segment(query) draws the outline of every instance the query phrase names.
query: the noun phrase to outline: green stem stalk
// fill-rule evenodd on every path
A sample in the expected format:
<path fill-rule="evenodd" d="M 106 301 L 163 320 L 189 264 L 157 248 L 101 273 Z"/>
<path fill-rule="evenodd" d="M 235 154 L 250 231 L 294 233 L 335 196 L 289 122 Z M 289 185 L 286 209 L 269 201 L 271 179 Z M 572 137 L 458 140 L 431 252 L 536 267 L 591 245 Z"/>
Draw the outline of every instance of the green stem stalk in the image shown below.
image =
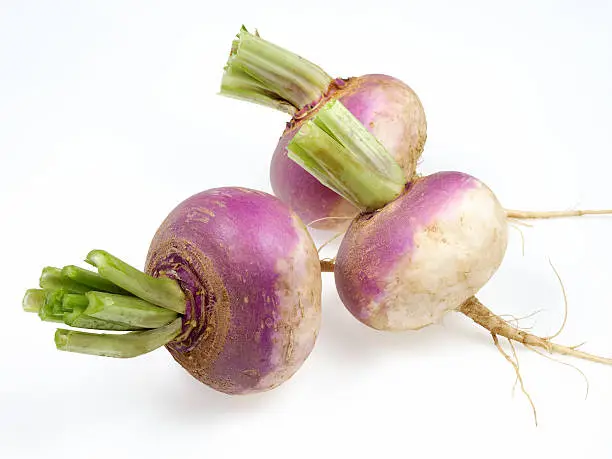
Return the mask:
<path fill-rule="evenodd" d="M 63 323 L 72 327 L 81 328 L 120 331 L 125 331 L 138 330 L 147 327 L 141 327 L 130 324 L 113 321 L 87 316 L 85 310 L 90 302 L 85 294 L 67 294 L 63 289 L 51 291 L 27 291 L 31 294 L 26 293 L 26 299 L 37 304 L 31 306 L 31 310 L 38 306 L 37 312 L 41 320 L 45 321 Z M 176 318 L 176 313 L 171 311 L 163 310 L 171 314 Z M 41 296 L 39 292 L 43 292 Z"/>
<path fill-rule="evenodd" d="M 169 324 L 153 330 L 131 332 L 124 334 L 99 334 L 61 329 L 57 330 L 55 336 L 56 347 L 60 350 L 87 354 L 120 358 L 130 358 L 147 353 L 171 341 L 180 333 L 182 321 L 178 318 Z"/>
<path fill-rule="evenodd" d="M 336 99 L 324 105 L 311 120 L 304 124 L 288 145 L 289 157 L 318 179 L 321 183 L 335 191 L 363 211 L 372 211 L 380 208 L 400 195 L 405 187 L 406 179 L 400 166 L 373 135 Z"/>
<path fill-rule="evenodd" d="M 129 332 L 122 334 L 89 333 L 62 329 L 56 330 L 55 341 L 58 349 L 88 354 L 116 357 L 132 357 L 149 352 L 175 339 L 182 330 L 182 315 L 186 307 L 186 298 L 177 281 L 167 278 L 155 278 L 140 271 L 104 251 L 94 250 L 88 254 L 86 261 L 98 268 L 98 274 L 72 265 L 60 269 L 45 267 L 40 279 L 41 289 L 29 289 L 21 302 L 25 312 L 37 312 L 41 320 L 64 323 L 69 326 L 77 328 L 121 332 Z"/>
<path fill-rule="evenodd" d="M 87 298 L 84 294 L 65 294 L 62 300 L 62 308 L 63 312 L 70 312 L 76 309 L 84 309 L 88 306 L 89 302 Z"/>
<path fill-rule="evenodd" d="M 122 323 L 114 322 L 100 319 L 86 315 L 84 308 L 77 307 L 70 312 L 64 313 L 63 320 L 66 325 L 77 328 L 88 329 L 92 329 L 112 331 L 130 331 L 139 330 L 142 328 Z"/>
<path fill-rule="evenodd" d="M 87 256 L 86 261 L 96 267 L 101 276 L 116 285 L 138 297 L 155 305 L 183 314 L 185 310 L 185 297 L 177 282 L 168 278 L 155 278 L 144 273 L 106 252 L 101 250 L 93 250 Z"/>
<path fill-rule="evenodd" d="M 91 289 L 90 288 L 63 275 L 60 269 L 53 267 L 45 267 L 42 272 L 39 282 L 40 287 L 45 290 L 53 290 L 62 289 L 71 293 L 84 293 Z"/>
<path fill-rule="evenodd" d="M 63 289 L 58 289 L 60 290 L 47 291 L 46 301 L 51 310 L 53 314 L 62 317 L 64 312 L 63 305 L 63 299 L 66 293 Z"/>
<path fill-rule="evenodd" d="M 271 107 L 292 114 L 310 103 L 319 99 L 327 90 L 333 79 L 319 67 L 295 54 L 263 39 L 257 34 L 252 34 L 243 26 L 233 42 L 231 51 L 222 80 L 220 94 L 226 96 L 248 101 Z"/>
<path fill-rule="evenodd" d="M 88 316 L 108 321 L 117 322 L 133 326 L 144 328 L 157 328 L 166 325 L 178 317 L 176 312 L 156 306 L 138 298 L 100 292 L 92 292 L 86 294 L 89 304 L 84 312 Z"/>
<path fill-rule="evenodd" d="M 38 313 L 44 303 L 45 297 L 45 291 L 41 289 L 30 289 L 26 291 L 23 299 L 22 304 L 23 309 L 25 312 Z"/>
<path fill-rule="evenodd" d="M 58 308 L 58 302 L 61 307 L 62 296 L 64 292 L 63 290 L 57 290 L 53 291 L 45 291 L 45 297 L 43 303 L 40 308 L 38 312 L 39 318 L 44 321 L 57 322 L 63 322 L 63 313 L 60 306 Z"/>
<path fill-rule="evenodd" d="M 118 294 L 129 295 L 129 292 L 127 292 L 101 276 L 97 273 L 75 266 L 72 265 L 62 268 L 61 273 L 63 276 L 83 285 L 88 286 L 90 290 L 93 290 Z"/>

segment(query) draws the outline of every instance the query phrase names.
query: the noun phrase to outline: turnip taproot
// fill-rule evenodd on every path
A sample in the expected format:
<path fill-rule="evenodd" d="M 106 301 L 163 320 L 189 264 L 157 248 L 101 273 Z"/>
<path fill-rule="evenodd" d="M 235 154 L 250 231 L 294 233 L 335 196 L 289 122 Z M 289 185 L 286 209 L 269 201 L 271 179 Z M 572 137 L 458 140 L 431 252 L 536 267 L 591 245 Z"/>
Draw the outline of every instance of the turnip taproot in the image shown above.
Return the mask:
<path fill-rule="evenodd" d="M 288 204 L 305 222 L 322 229 L 336 229 L 346 227 L 348 217 L 354 217 L 358 212 L 357 208 L 332 190 L 323 186 L 315 179 L 291 161 L 287 155 L 287 145 L 299 129 L 328 100 L 340 100 L 372 134 L 376 136 L 400 165 L 407 180 L 411 179 L 415 172 L 417 162 L 423 150 L 426 138 L 426 118 L 421 102 L 413 90 L 403 82 L 390 76 L 379 74 L 372 74 L 344 79 L 331 77 L 314 64 L 249 32 L 243 27 L 234 42 L 221 84 L 221 94 L 273 107 L 291 114 L 293 118 L 287 125 L 274 152 L 270 172 L 271 185 L 276 196 Z"/>
<path fill-rule="evenodd" d="M 268 194 L 248 189 L 227 187 L 209 190 L 195 195 L 182 202 L 168 215 L 153 238 L 146 261 L 146 274 L 103 251 L 92 251 L 85 260 L 98 268 L 98 274 L 75 267 L 60 269 L 46 268 L 41 279 L 41 289 L 28 291 L 24 299 L 24 310 L 39 313 L 41 319 L 66 323 L 75 327 L 108 330 L 138 330 L 123 334 L 102 334 L 60 329 L 56 332 L 56 346 L 62 350 L 116 357 L 133 357 L 165 345 L 176 361 L 198 380 L 222 392 L 240 394 L 267 390 L 280 384 L 295 373 L 313 349 L 320 325 L 321 299 L 321 276 L 317 252 L 304 224 L 283 202 Z"/>
<path fill-rule="evenodd" d="M 361 214 L 352 221 L 342 241 L 334 264 L 323 263 L 324 271 L 333 267 L 337 289 L 342 302 L 357 319 L 368 326 L 382 330 L 416 330 L 439 321 L 446 312 L 455 310 L 464 313 L 493 334 L 556 352 L 606 363 L 612 361 L 552 343 L 513 327 L 487 309 L 474 296 L 488 281 L 502 262 L 507 246 L 507 214 L 491 190 L 483 183 L 470 175 L 458 172 L 441 172 L 405 183 L 399 167 L 382 146 L 341 103 L 333 101 L 322 107 L 314 117 L 304 125 L 289 144 L 290 157 L 324 183 L 361 209 Z"/>

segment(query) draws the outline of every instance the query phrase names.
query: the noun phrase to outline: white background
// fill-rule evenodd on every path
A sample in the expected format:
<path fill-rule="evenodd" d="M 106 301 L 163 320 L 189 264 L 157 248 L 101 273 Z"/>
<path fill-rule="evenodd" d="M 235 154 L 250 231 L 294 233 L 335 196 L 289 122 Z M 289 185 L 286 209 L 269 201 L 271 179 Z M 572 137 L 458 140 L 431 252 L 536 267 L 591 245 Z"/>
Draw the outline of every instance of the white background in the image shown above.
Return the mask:
<path fill-rule="evenodd" d="M 268 190 L 268 163 L 287 116 L 266 108 L 217 96 L 219 83 L 231 41 L 243 22 L 269 39 L 305 56 L 338 77 L 382 72 L 403 79 L 419 94 L 428 116 L 428 136 L 421 172 L 458 169 L 483 179 L 509 208 L 551 209 L 612 207 L 610 171 L 612 147 L 612 5 L 606 1 L 469 2 L 351 1 L 118 2 L 4 1 L 0 3 L 0 163 L 2 259 L 2 349 L 0 353 L 0 458 L 249 457 L 468 457 L 477 458 L 554 457 L 609 458 L 612 454 L 612 368 L 573 360 L 591 381 L 589 398 L 584 401 L 585 382 L 577 371 L 519 348 L 523 378 L 538 408 L 540 424 L 535 428 L 529 405 L 519 391 L 512 397 L 513 369 L 496 350 L 486 332 L 454 313 L 441 324 L 415 333 L 387 334 L 370 330 L 353 319 L 338 300 L 330 274 L 325 276 L 323 324 L 315 351 L 295 377 L 277 389 L 260 395 L 232 397 L 217 393 L 188 376 L 163 349 L 133 360 L 104 359 L 58 352 L 53 345 L 54 326 L 20 311 L 24 289 L 35 287 L 42 267 L 79 262 L 91 248 L 104 248 L 141 267 L 153 232 L 173 206 L 192 194 L 214 186 L 237 185 Z M 570 308 L 568 323 L 559 340 L 571 345 L 586 340 L 585 350 L 611 355 L 612 217 L 537 222 L 523 229 L 526 255 L 522 257 L 520 233 L 513 230 L 508 253 L 501 269 L 480 296 L 497 313 L 521 316 L 542 308 L 541 314 L 520 323 L 542 334 L 554 332 L 562 320 L 563 296 L 546 257 L 552 260 L 565 282 Z"/>

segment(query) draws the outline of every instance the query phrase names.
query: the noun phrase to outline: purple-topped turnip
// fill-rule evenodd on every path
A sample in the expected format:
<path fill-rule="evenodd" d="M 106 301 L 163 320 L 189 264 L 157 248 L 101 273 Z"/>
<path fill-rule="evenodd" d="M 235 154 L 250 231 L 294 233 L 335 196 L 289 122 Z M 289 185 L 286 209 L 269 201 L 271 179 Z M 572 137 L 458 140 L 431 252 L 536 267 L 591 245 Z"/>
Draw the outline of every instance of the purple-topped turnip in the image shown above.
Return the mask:
<path fill-rule="evenodd" d="M 496 340 L 497 335 L 551 351 L 605 363 L 612 361 L 553 343 L 548 339 L 535 336 L 510 325 L 481 304 L 474 296 L 491 278 L 502 262 L 507 246 L 507 214 L 491 190 L 478 179 L 462 172 L 441 172 L 407 182 L 400 167 L 381 145 L 341 103 L 333 101 L 322 107 L 312 119 L 305 123 L 289 144 L 290 157 L 319 180 L 359 208 L 361 212 L 351 223 L 341 243 L 335 263 L 323 263 L 324 270 L 333 270 L 339 296 L 346 307 L 362 323 L 379 330 L 416 330 L 439 321 L 448 311 L 460 311 L 491 332 Z"/>
<path fill-rule="evenodd" d="M 129 332 L 124 334 L 104 334 L 62 329 L 57 330 L 55 340 L 58 349 L 89 354 L 116 357 L 133 357 L 165 345 L 176 361 L 198 380 L 217 390 L 232 394 L 243 394 L 271 389 L 285 381 L 295 373 L 313 349 L 320 325 L 321 301 L 321 273 L 316 249 L 304 224 L 283 202 L 268 194 L 248 189 L 228 187 L 213 189 L 194 195 L 177 206 L 166 218 L 152 240 L 143 273 L 102 250 L 91 251 L 85 260 L 99 269 L 97 273 L 72 266 L 63 269 L 45 268 L 40 284 L 41 289 L 27 291 L 24 301 L 24 310 L 38 313 L 43 320 L 62 322 L 74 327 Z"/>
<path fill-rule="evenodd" d="M 420 100 L 411 88 L 398 79 L 383 74 L 372 74 L 344 79 L 331 77 L 314 64 L 249 32 L 243 27 L 234 42 L 221 84 L 221 94 L 227 96 L 269 106 L 291 114 L 292 118 L 282 135 L 273 155 L 270 172 L 271 185 L 276 196 L 285 202 L 307 223 L 314 227 L 324 229 L 337 229 L 346 227 L 348 221 L 358 213 L 358 208 L 330 189 L 325 187 L 289 159 L 287 155 L 287 145 L 303 124 L 315 114 L 320 107 L 330 100 L 340 100 L 370 132 L 375 135 L 400 165 L 406 178 L 410 180 L 415 173 L 417 162 L 423 150 L 426 138 L 426 119 Z"/>
<path fill-rule="evenodd" d="M 406 180 L 410 181 L 416 176 L 416 167 L 422 153 L 427 135 L 427 124 L 422 104 L 413 90 L 397 78 L 381 74 L 371 74 L 344 79 L 332 77 L 315 64 L 248 31 L 243 26 L 233 43 L 222 80 L 220 94 L 275 108 L 293 115 L 274 150 L 270 170 L 270 181 L 275 195 L 289 205 L 307 225 L 317 229 L 344 230 L 358 213 L 358 208 L 333 190 L 325 186 L 289 159 L 287 146 L 302 126 L 328 101 L 340 101 L 370 133 L 374 135 L 399 165 Z M 509 218 L 536 219 L 612 213 L 608 210 L 532 211 L 505 210 Z"/>

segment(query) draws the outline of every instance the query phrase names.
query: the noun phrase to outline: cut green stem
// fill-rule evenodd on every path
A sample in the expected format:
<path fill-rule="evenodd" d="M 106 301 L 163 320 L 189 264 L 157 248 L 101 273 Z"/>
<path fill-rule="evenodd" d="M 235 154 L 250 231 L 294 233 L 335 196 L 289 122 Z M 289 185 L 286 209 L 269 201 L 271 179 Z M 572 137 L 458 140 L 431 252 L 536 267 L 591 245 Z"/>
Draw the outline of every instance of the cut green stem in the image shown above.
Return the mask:
<path fill-rule="evenodd" d="M 92 292 L 86 294 L 89 304 L 84 312 L 88 316 L 108 321 L 117 322 L 143 328 L 155 328 L 163 326 L 169 323 L 179 316 L 176 312 L 163 308 L 154 305 L 138 298 L 100 292 Z"/>
<path fill-rule="evenodd" d="M 62 300 L 62 308 L 63 312 L 68 312 L 72 311 L 76 309 L 84 309 L 88 306 L 89 302 L 87 298 L 84 294 L 65 294 Z"/>
<path fill-rule="evenodd" d="M 327 90 L 333 79 L 319 67 L 295 54 L 263 39 L 257 34 L 252 34 L 243 26 L 233 42 L 231 51 L 222 80 L 220 94 L 226 96 L 248 101 L 271 107 L 292 114 L 306 105 L 319 99 Z"/>
<path fill-rule="evenodd" d="M 89 316 L 84 313 L 85 308 L 77 307 L 70 312 L 64 313 L 63 320 L 65 324 L 75 328 L 92 329 L 114 331 L 128 331 L 139 330 L 142 328 L 126 324 L 109 321 Z"/>
<path fill-rule="evenodd" d="M 67 294 L 63 289 L 53 291 L 35 290 L 29 290 L 24 298 L 24 302 L 31 312 L 37 312 L 42 321 L 62 322 L 71 327 L 115 331 L 130 331 L 153 327 L 138 326 L 137 324 L 127 323 L 89 316 L 84 313 L 90 302 L 87 296 L 83 294 Z M 173 319 L 177 317 L 177 313 L 153 306 L 151 306 L 162 311 L 166 315 L 170 314 Z M 101 295 L 112 295 L 104 292 L 91 292 L 86 295 L 99 293 Z M 171 319 L 161 323 L 165 326 Z M 133 297 L 124 297 L 133 301 Z"/>
<path fill-rule="evenodd" d="M 62 316 L 64 312 L 63 303 L 63 299 L 66 293 L 66 291 L 62 289 L 58 289 L 60 290 L 47 291 L 46 302 L 51 311 L 52 311 L 53 315 Z"/>
<path fill-rule="evenodd" d="M 45 297 L 43 303 L 38 312 L 39 318 L 44 321 L 57 322 L 63 322 L 63 313 L 61 309 L 62 295 L 63 297 L 64 291 L 62 290 L 57 290 L 55 291 L 45 291 Z M 57 307 L 59 303 L 60 307 Z"/>
<path fill-rule="evenodd" d="M 44 290 L 40 289 L 30 289 L 26 291 L 23 299 L 22 304 L 23 309 L 25 312 L 38 313 L 42 307 L 44 303 L 46 294 Z"/>
<path fill-rule="evenodd" d="M 129 293 L 101 276 L 97 273 L 75 266 L 71 265 L 62 268 L 61 273 L 64 277 L 68 278 L 80 284 L 87 286 L 92 290 L 120 294 L 124 295 Z"/>
<path fill-rule="evenodd" d="M 61 329 L 56 330 L 55 340 L 57 349 L 88 354 L 115 357 L 134 357 L 151 351 L 176 338 L 182 331 L 182 314 L 187 306 L 185 296 L 177 281 L 167 278 L 155 278 L 140 271 L 104 251 L 94 250 L 88 254 L 86 261 L 99 269 L 96 273 L 71 265 L 60 270 L 52 267 L 45 268 L 40 279 L 41 289 L 31 289 L 26 292 L 22 304 L 24 311 L 38 313 L 41 320 L 63 323 L 76 328 L 124 332 L 129 333 L 119 334 L 90 333 Z"/>
<path fill-rule="evenodd" d="M 183 314 L 186 307 L 184 294 L 176 281 L 168 278 L 155 278 L 144 273 L 106 252 L 101 250 L 93 250 L 87 256 L 86 261 L 96 267 L 100 275 L 114 284 L 140 298 L 153 304 Z"/>
<path fill-rule="evenodd" d="M 304 124 L 288 145 L 289 157 L 318 179 L 323 184 L 335 191 L 363 211 L 372 211 L 380 208 L 400 195 L 405 187 L 406 179 L 400 166 L 373 135 L 336 99 L 324 105 L 311 120 Z"/>
<path fill-rule="evenodd" d="M 42 272 L 39 282 L 40 287 L 45 290 L 53 290 L 62 289 L 71 293 L 84 293 L 91 289 L 91 288 L 73 280 L 63 275 L 60 269 L 53 267 L 45 267 Z"/>
<path fill-rule="evenodd" d="M 57 330 L 55 336 L 56 347 L 60 350 L 87 354 L 120 358 L 130 358 L 147 353 L 173 340 L 181 331 L 182 320 L 178 318 L 169 324 L 153 330 L 131 332 L 124 334 L 99 334 L 61 329 Z"/>

